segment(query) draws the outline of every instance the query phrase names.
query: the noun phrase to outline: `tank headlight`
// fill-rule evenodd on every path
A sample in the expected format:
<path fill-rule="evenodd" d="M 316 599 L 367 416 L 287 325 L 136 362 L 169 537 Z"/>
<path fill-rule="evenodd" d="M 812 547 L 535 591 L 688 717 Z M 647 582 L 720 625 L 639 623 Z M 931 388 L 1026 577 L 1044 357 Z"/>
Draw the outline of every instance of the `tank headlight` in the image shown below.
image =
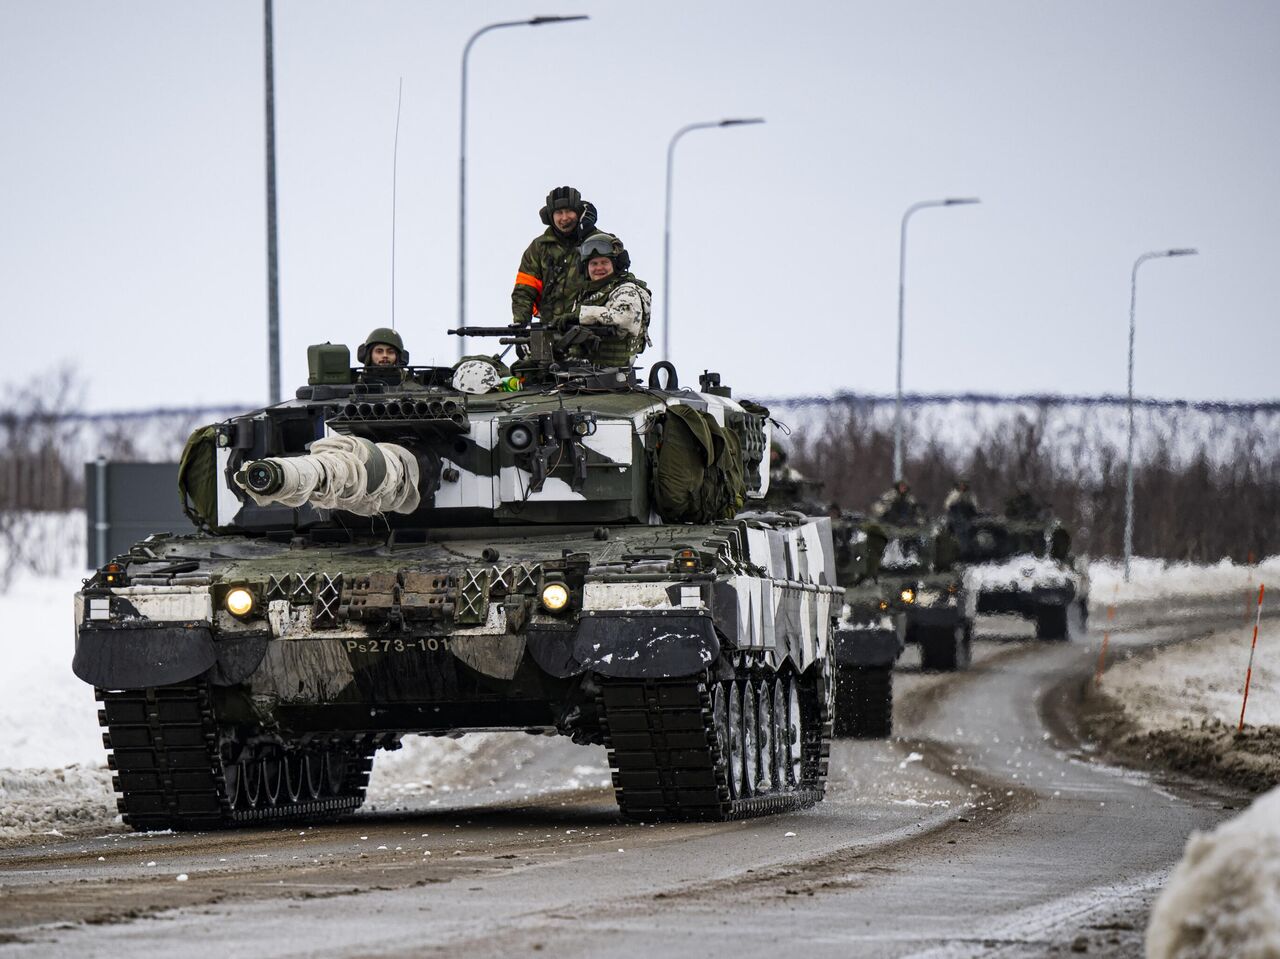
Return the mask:
<path fill-rule="evenodd" d="M 900 592 L 900 597 L 903 603 L 910 604 L 914 603 L 916 598 L 915 590 L 909 587 L 904 587 Z"/>
<path fill-rule="evenodd" d="M 245 617 L 253 611 L 255 604 L 253 593 L 245 587 L 236 587 L 228 591 L 224 599 L 224 604 L 228 612 L 237 617 Z"/>
<path fill-rule="evenodd" d="M 541 604 L 550 612 L 559 612 L 567 606 L 570 596 L 568 588 L 564 583 L 552 582 L 545 585 L 541 593 Z"/>

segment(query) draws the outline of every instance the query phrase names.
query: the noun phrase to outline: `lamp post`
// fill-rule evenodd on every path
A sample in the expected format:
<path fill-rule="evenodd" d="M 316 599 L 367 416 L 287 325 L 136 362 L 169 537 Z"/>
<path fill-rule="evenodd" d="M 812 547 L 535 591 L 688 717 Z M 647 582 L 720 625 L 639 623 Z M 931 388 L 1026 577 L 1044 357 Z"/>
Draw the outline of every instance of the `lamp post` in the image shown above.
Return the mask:
<path fill-rule="evenodd" d="M 269 403 L 276 404 L 281 401 L 281 379 L 279 319 L 277 214 L 276 187 L 273 41 L 273 0 L 264 0 L 264 76 L 265 112 L 267 256 L 268 303 L 268 327 Z"/>
<path fill-rule="evenodd" d="M 919 210 L 927 208 L 977 204 L 981 201 L 976 198 L 945 198 L 914 203 L 906 209 L 902 217 L 900 233 L 900 255 L 898 293 L 897 363 L 894 427 L 894 447 L 893 482 L 903 478 L 902 421 L 904 320 L 906 246 L 907 242 L 907 228 L 910 217 Z"/>
<path fill-rule="evenodd" d="M 1128 361 L 1128 394 L 1127 409 L 1128 423 L 1124 539 L 1124 579 L 1126 583 L 1130 581 L 1133 529 L 1134 479 L 1133 457 L 1134 445 L 1134 420 L 1133 405 L 1136 286 L 1138 269 L 1145 262 L 1152 259 L 1196 255 L 1198 251 L 1193 248 L 1176 248 L 1167 250 L 1147 252 L 1138 257 L 1134 263 L 1131 276 L 1131 300 L 1129 318 Z"/>
<path fill-rule="evenodd" d="M 681 137 L 694 130 L 745 125 L 759 124 L 765 122 L 763 118 L 729 118 L 716 121 L 697 122 L 681 127 L 672 137 L 668 145 L 666 168 L 663 279 L 663 341 L 662 358 L 668 361 L 670 357 L 670 319 L 669 296 L 670 290 L 669 275 L 673 164 L 675 146 Z"/>
<path fill-rule="evenodd" d="M 476 40 L 484 34 L 497 29 L 520 26 L 540 26 L 545 24 L 569 22 L 590 19 L 586 14 L 565 16 L 537 16 L 529 19 L 491 23 L 475 31 L 464 46 L 461 64 L 460 142 L 459 163 L 459 210 L 458 327 L 466 327 L 466 168 L 467 120 L 468 66 L 469 53 Z M 459 358 L 466 354 L 466 339 L 460 336 L 458 344 Z"/>

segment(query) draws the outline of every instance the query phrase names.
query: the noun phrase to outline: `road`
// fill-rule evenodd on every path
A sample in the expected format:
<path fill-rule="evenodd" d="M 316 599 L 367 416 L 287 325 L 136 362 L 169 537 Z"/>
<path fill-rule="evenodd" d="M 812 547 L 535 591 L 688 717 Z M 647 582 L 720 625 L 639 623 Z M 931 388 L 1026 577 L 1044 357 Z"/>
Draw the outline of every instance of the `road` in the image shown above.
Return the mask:
<path fill-rule="evenodd" d="M 924 957 L 1089 955 L 1138 956 L 1146 911 L 1192 830 L 1210 828 L 1245 800 L 1237 794 L 1107 765 L 1076 737 L 1074 715 L 1098 654 L 1095 633 L 1068 644 L 1035 643 L 1021 626 L 984 621 L 970 672 L 927 676 L 907 663 L 897 678 L 896 738 L 888 742 L 836 742 L 827 801 L 808 811 L 729 824 L 625 825 L 618 822 L 610 790 L 598 787 L 562 788 L 587 766 L 604 767 L 603 750 L 526 737 L 511 740 L 520 770 L 498 770 L 496 781 L 431 800 L 410 793 L 395 809 L 371 809 L 341 823 L 195 835 L 95 832 L 0 848 L 0 957 L 245 954 L 260 959 L 293 956 L 514 955 L 541 951 L 562 956 L 807 956 Z M 1123 610 L 1111 643 L 1117 655 L 1153 644 L 1200 636 L 1238 617 L 1235 600 L 1214 608 Z M 502 777 L 533 785 L 533 796 L 514 800 Z"/>

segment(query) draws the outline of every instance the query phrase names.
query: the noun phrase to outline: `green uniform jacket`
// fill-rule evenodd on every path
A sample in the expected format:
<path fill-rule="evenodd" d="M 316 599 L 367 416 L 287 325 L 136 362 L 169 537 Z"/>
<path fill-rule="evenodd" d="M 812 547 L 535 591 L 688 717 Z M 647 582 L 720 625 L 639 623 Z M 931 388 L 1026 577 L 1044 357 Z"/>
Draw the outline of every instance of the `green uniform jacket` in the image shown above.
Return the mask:
<path fill-rule="evenodd" d="M 521 259 L 512 296 L 512 323 L 526 325 L 534 315 L 554 326 L 557 318 L 571 313 L 576 299 L 585 284 L 578 267 L 579 263 L 577 231 L 564 237 L 551 226 L 531 242 Z"/>

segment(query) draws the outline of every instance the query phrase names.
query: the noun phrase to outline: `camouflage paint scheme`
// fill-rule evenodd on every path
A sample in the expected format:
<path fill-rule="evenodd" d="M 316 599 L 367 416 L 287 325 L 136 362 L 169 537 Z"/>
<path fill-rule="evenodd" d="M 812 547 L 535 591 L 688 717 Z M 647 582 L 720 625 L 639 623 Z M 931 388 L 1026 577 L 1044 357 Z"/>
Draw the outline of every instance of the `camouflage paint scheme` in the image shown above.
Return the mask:
<path fill-rule="evenodd" d="M 821 676 L 840 603 L 829 522 L 758 512 L 701 525 L 662 523 L 650 494 L 650 475 L 663 413 L 670 404 L 688 404 L 741 434 L 752 498 L 767 492 L 767 422 L 725 396 L 686 390 L 643 389 L 621 373 L 613 390 L 599 377 L 529 392 L 468 395 L 439 384 L 447 371 L 434 370 L 410 392 L 323 386 L 300 390 L 300 398 L 217 425 L 217 532 L 153 536 L 98 572 L 76 596 L 76 674 L 102 691 L 196 684 L 207 728 L 217 721 L 225 766 L 251 742 L 269 740 L 288 752 L 312 740 L 358 737 L 369 756 L 373 746 L 394 747 L 403 734 L 498 729 L 552 730 L 585 742 L 605 742 L 599 686 L 611 680 L 722 682 L 749 669 L 764 696 L 773 675 Z M 362 516 L 303 506 L 258 505 L 242 489 L 247 463 L 304 455 L 310 441 L 335 433 L 399 444 L 419 457 L 421 504 L 413 514 Z M 580 431 L 539 469 L 504 438 L 512 423 L 547 424 L 557 415 Z M 227 610 L 227 593 L 240 586 L 254 596 L 253 610 L 237 617 Z M 564 583 L 570 602 L 556 612 L 541 603 L 544 586 Z M 817 776 L 819 740 L 815 732 L 805 758 L 808 781 Z M 236 752 L 224 745 L 234 727 Z"/>

